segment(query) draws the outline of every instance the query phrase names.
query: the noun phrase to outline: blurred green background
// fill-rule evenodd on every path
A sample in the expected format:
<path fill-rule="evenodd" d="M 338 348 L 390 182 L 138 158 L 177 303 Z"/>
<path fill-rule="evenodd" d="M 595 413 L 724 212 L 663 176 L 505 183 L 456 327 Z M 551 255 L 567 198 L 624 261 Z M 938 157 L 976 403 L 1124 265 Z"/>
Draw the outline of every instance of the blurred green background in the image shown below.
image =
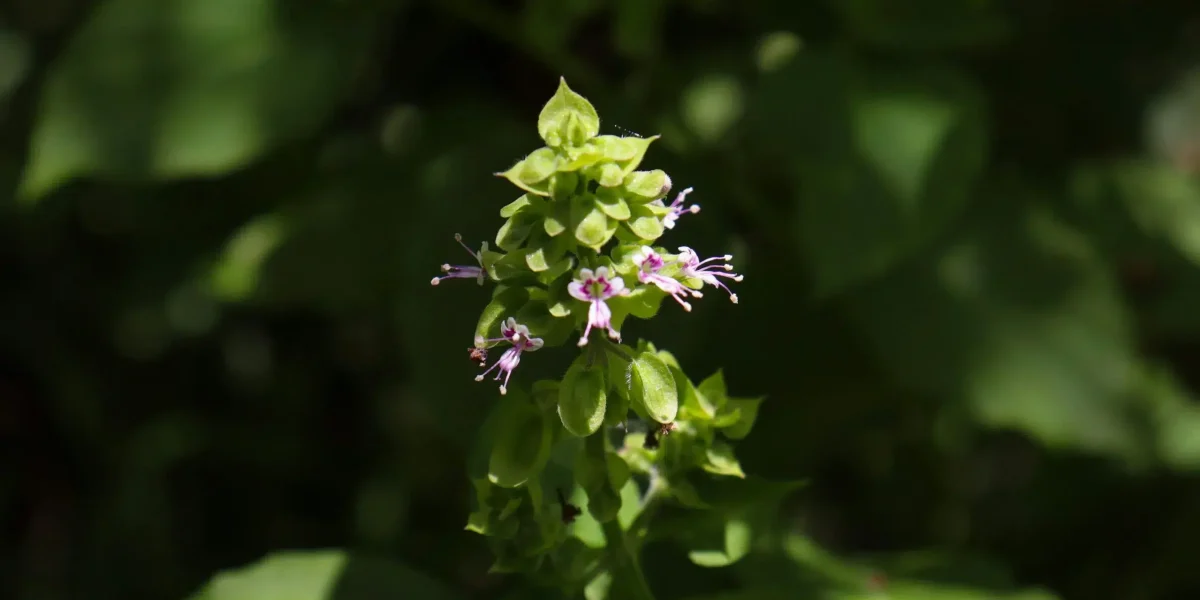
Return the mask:
<path fill-rule="evenodd" d="M 630 322 L 623 333 L 671 350 L 696 379 L 722 366 L 732 394 L 767 397 L 754 432 L 738 449 L 747 473 L 808 483 L 784 502 L 774 527 L 786 536 L 725 569 L 700 568 L 669 543 L 647 552 L 646 571 L 659 598 L 765 598 L 764 585 L 793 598 L 1152 600 L 1200 596 L 1200 231 L 1200 9 L 1193 0 L 740 0 L 6 0 L 0 13 L 0 348 L 0 595 L 22 599 L 184 599 L 213 575 L 285 549 L 348 548 L 357 554 L 330 598 L 541 598 L 518 577 L 487 574 L 491 558 L 482 538 L 463 530 L 470 493 L 463 460 L 497 389 L 477 383 L 465 351 L 489 290 L 465 281 L 430 287 L 439 264 L 469 259 L 451 237 L 458 231 L 473 245 L 495 236 L 499 209 L 519 194 L 494 175 L 537 147 L 536 113 L 563 77 L 599 108 L 603 134 L 660 134 L 644 165 L 665 169 L 704 211 L 684 217 L 664 242 L 737 257 L 740 306 L 712 294 L 687 315 L 669 303 L 653 322 Z M 514 382 L 562 372 L 570 349 L 526 359 Z M 309 598 L 260 590 L 241 598 Z"/>

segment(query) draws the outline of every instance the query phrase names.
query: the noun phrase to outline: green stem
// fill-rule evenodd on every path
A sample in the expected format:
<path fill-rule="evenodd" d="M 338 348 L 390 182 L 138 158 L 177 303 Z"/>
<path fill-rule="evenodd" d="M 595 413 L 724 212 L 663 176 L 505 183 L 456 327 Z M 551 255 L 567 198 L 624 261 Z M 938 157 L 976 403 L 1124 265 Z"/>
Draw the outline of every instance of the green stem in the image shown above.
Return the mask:
<path fill-rule="evenodd" d="M 613 577 L 613 597 L 631 600 L 654 600 L 654 595 L 645 579 L 644 574 L 635 554 L 631 551 L 617 518 L 602 524 Z"/>

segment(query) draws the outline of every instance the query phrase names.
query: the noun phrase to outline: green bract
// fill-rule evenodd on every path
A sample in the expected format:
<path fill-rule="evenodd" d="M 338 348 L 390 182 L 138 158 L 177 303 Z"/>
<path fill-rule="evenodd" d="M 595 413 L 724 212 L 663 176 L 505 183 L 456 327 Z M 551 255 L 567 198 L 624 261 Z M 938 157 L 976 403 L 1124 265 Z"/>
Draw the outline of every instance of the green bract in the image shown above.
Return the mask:
<path fill-rule="evenodd" d="M 476 380 L 499 379 L 501 400 L 492 406 L 468 464 L 476 496 L 467 528 L 488 537 L 496 559 L 493 571 L 521 571 L 578 596 L 587 588 L 589 599 L 607 589 L 608 597 L 651 598 L 636 556 L 653 527 L 653 510 L 664 501 L 699 510 L 715 505 L 697 478 L 740 481 L 745 477 L 731 442 L 750 433 L 761 399 L 729 398 L 721 371 L 694 385 L 673 355 L 643 340 L 634 347 L 621 343 L 621 331 L 629 318 L 652 319 L 668 297 L 686 311 L 700 286 L 716 286 L 737 299 L 721 280 L 740 281 L 725 257 L 702 260 L 688 249 L 673 255 L 656 243 L 681 215 L 699 210 L 682 204 L 690 188 L 668 203 L 672 179 L 660 169 L 638 170 L 655 137 L 599 135 L 600 119 L 591 104 L 563 82 L 538 117 L 538 132 L 545 144 L 499 174 L 522 192 L 501 208 L 493 248 L 467 249 L 476 265 L 442 267 L 445 274 L 432 282 L 461 278 L 493 283 L 494 289 L 476 324 L 470 357 L 486 369 Z M 544 347 L 564 346 L 573 339 L 579 351 L 559 380 L 542 380 L 530 385 L 512 379 L 515 368 Z M 705 526 L 737 538 L 719 552 L 689 550 L 696 564 L 718 566 L 738 561 L 749 546 L 740 523 L 715 521 Z M 617 431 L 624 431 L 622 443 L 613 443 Z M 696 540 L 680 539 L 690 549 Z"/>
<path fill-rule="evenodd" d="M 604 422 L 607 405 L 607 395 L 605 379 L 600 366 L 587 364 L 588 355 L 580 355 L 565 374 L 559 388 L 558 413 L 562 423 L 568 432 L 581 437 L 586 437 L 597 431 Z"/>

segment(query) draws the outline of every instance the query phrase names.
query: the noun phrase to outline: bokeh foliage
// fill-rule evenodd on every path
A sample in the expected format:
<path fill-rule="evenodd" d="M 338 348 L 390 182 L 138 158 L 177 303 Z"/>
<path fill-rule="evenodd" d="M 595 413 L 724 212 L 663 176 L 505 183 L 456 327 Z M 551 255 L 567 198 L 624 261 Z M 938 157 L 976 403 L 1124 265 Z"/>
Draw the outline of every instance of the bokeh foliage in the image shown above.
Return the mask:
<path fill-rule="evenodd" d="M 741 303 L 669 312 L 625 335 L 652 338 L 695 373 L 723 372 L 730 389 L 765 395 L 753 434 L 738 445 L 745 472 L 807 485 L 728 494 L 716 520 L 664 513 L 666 535 L 644 551 L 646 575 L 659 598 L 1150 599 L 1200 596 L 1194 539 L 1200 532 L 1200 181 L 1200 81 L 1195 74 L 1197 12 L 1191 1 L 887 0 L 511 0 L 14 0 L 0 7 L 0 180 L 9 192 L 0 211 L 0 519 L 0 579 L 15 598 L 323 598 L 414 597 L 532 598 L 521 578 L 488 574 L 489 549 L 462 526 L 472 492 L 463 466 L 496 388 L 475 383 L 465 351 L 486 292 L 473 285 L 429 287 L 442 262 L 461 262 L 455 231 L 474 245 L 494 232 L 512 188 L 496 176 L 534 146 L 536 112 L 563 75 L 605 115 L 601 134 L 661 134 L 650 155 L 705 210 L 681 221 L 690 244 L 737 255 Z M 523 364 L 530 380 L 565 372 L 567 357 Z M 575 531 L 584 546 L 594 536 L 582 518 Z"/>

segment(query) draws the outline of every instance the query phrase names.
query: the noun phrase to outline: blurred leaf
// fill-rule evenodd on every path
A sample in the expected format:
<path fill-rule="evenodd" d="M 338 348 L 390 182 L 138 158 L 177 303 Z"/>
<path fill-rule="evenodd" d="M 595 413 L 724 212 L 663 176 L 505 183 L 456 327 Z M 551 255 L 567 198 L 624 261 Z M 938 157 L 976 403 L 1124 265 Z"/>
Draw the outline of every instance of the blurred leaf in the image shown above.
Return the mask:
<path fill-rule="evenodd" d="M 1195 396 L 1168 371 L 1163 368 L 1146 371 L 1140 384 L 1140 394 L 1145 397 L 1150 406 L 1151 416 L 1156 427 L 1157 451 L 1159 458 L 1171 468 L 1192 471 L 1200 470 L 1200 405 Z"/>
<path fill-rule="evenodd" d="M 1167 163 L 1128 160 L 1116 163 L 1099 170 L 1091 170 L 1091 176 L 1110 182 L 1118 198 L 1128 211 L 1134 221 L 1147 236 L 1161 238 L 1171 244 L 1185 257 L 1196 265 L 1200 265 L 1200 182 Z"/>
<path fill-rule="evenodd" d="M 1127 419 L 1135 356 L 1124 306 L 1111 279 L 1086 239 L 1042 210 L 1019 203 L 1031 193 L 1023 188 L 1006 185 L 995 191 L 987 210 L 975 214 L 971 225 L 917 263 L 854 295 L 849 306 L 888 371 L 906 387 L 966 400 L 976 417 L 990 426 L 1022 430 L 1045 444 L 1136 460 L 1144 457 L 1135 423 Z"/>
<path fill-rule="evenodd" d="M 784 160 L 796 167 L 794 172 L 801 195 L 795 221 L 803 256 L 812 271 L 818 295 L 828 296 L 883 273 L 929 244 L 965 207 L 984 163 L 987 135 L 982 95 L 971 81 L 954 70 L 930 69 L 886 73 L 866 71 L 839 57 L 808 53 L 778 72 L 768 75 L 758 93 L 750 130 L 774 145 Z"/>
<path fill-rule="evenodd" d="M 765 72 L 775 71 L 784 66 L 795 57 L 804 44 L 798 35 L 784 30 L 766 34 L 759 42 L 756 53 L 756 64 L 760 71 Z"/>
<path fill-rule="evenodd" d="M 732 476 L 742 478 L 746 476 L 730 445 L 717 439 L 706 451 L 706 463 L 701 466 L 704 470 L 714 474 Z"/>
<path fill-rule="evenodd" d="M 404 590 L 404 594 L 431 600 L 449 600 L 456 597 L 441 584 L 401 564 L 379 558 L 346 554 L 340 550 L 315 550 L 278 552 L 246 567 L 219 573 L 195 595 L 191 596 L 192 600 L 360 600 L 376 597 L 383 590 Z"/>
<path fill-rule="evenodd" d="M 500 421 L 494 434 L 494 443 L 489 460 L 488 475 L 491 482 L 503 487 L 517 487 L 539 474 L 549 457 L 554 439 L 554 424 L 535 406 L 524 392 L 514 389 L 505 394 L 498 403 L 498 409 L 503 411 Z"/>
<path fill-rule="evenodd" d="M 221 257 L 211 271 L 210 284 L 214 294 L 227 301 L 237 301 L 245 299 L 256 289 L 260 276 L 260 270 L 264 262 L 282 241 L 286 233 L 286 222 L 280 215 L 270 214 L 258 218 L 244 225 L 227 243 Z"/>
<path fill-rule="evenodd" d="M 5 28 L 0 28 L 0 102 L 7 100 L 12 92 L 22 83 L 31 66 L 31 50 L 27 39 L 19 33 Z"/>
<path fill-rule="evenodd" d="M 217 574 L 198 594 L 191 596 L 192 600 L 324 600 L 332 598 L 332 593 L 347 561 L 347 556 L 340 550 L 278 552 L 246 567 Z"/>
<path fill-rule="evenodd" d="M 725 521 L 717 539 L 711 541 L 709 547 L 699 548 L 694 543 L 688 553 L 689 560 L 702 567 L 723 567 L 734 563 L 741 559 L 749 551 L 752 538 L 752 533 L 748 524 L 740 519 L 730 519 Z"/>
<path fill-rule="evenodd" d="M 355 63 L 368 38 L 369 21 L 325 3 L 307 3 L 301 8 L 271 0 L 107 0 L 99 4 L 52 67 L 44 87 L 21 191 L 27 199 L 36 199 L 74 177 L 91 175 L 139 181 L 221 174 L 243 166 L 283 142 L 303 136 L 323 122 L 350 81 Z"/>
<path fill-rule="evenodd" d="M 1009 36 L 1010 28 L 1002 3 L 992 0 L 965 2 L 961 0 L 909 0 L 905 2 L 894 2 L 890 0 L 831 0 L 830 4 L 841 16 L 850 30 L 865 42 L 893 50 L 935 50 L 996 44 L 1005 40 Z"/>
<path fill-rule="evenodd" d="M 684 122 L 703 143 L 710 144 L 717 142 L 741 116 L 744 109 L 743 91 L 740 82 L 731 76 L 714 74 L 705 77 L 693 83 L 684 91 L 682 101 L 682 117 Z"/>

